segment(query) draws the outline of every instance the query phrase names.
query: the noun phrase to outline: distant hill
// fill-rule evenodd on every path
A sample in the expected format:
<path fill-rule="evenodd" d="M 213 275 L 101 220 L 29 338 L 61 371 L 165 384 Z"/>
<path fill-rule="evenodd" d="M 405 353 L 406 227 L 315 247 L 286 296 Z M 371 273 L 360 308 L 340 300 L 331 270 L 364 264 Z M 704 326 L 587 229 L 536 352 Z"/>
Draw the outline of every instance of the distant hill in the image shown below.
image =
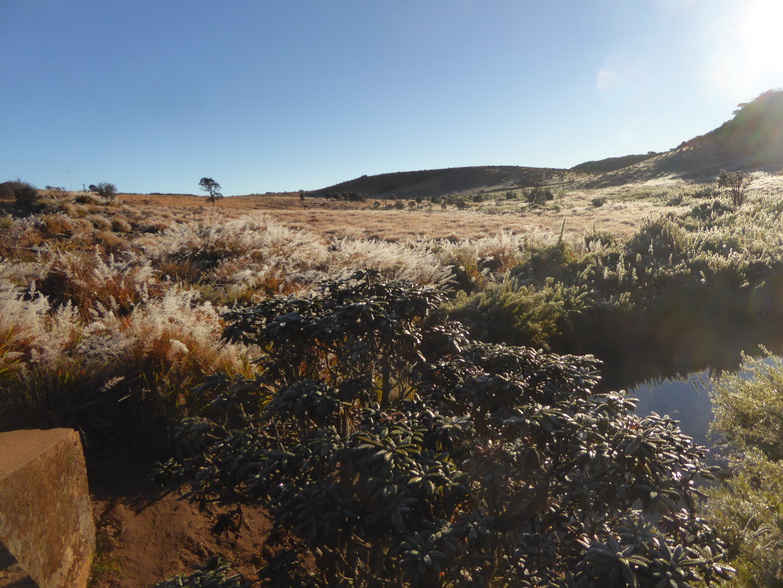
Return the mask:
<path fill-rule="evenodd" d="M 737 170 L 779 172 L 783 170 L 783 90 L 772 90 L 762 94 L 749 103 L 740 104 L 733 117 L 716 129 L 706 134 L 686 141 L 676 148 L 656 156 L 604 174 L 590 181 L 589 185 L 616 185 L 633 181 L 642 181 L 670 175 L 698 181 L 714 179 L 722 168 L 731 171 Z"/>
<path fill-rule="evenodd" d="M 643 181 L 661 177 L 672 176 L 698 181 L 714 179 L 721 169 L 778 172 L 783 170 L 783 90 L 769 90 L 748 103 L 740 104 L 733 118 L 709 133 L 689 140 L 668 152 L 614 157 L 582 163 L 568 170 L 514 166 L 481 166 L 392 173 L 361 177 L 315 191 L 310 194 L 321 195 L 337 192 L 359 192 L 370 197 L 391 198 L 433 197 L 466 192 L 489 192 L 541 185 L 553 185 L 578 182 L 590 187 L 596 187 Z"/>
<path fill-rule="evenodd" d="M 559 184 L 581 178 L 582 174 L 562 169 L 525 167 L 515 166 L 477 166 L 429 170 L 388 173 L 370 176 L 364 176 L 311 192 L 312 195 L 323 195 L 336 192 L 359 192 L 370 197 L 391 198 L 409 198 L 420 197 L 429 198 L 457 193 L 482 191 L 489 192 L 541 185 Z"/>
<path fill-rule="evenodd" d="M 632 155 L 617 157 L 612 157 L 600 160 L 586 162 L 578 165 L 571 168 L 571 171 L 593 174 L 602 174 L 618 170 L 652 158 L 660 154 L 655 152 L 650 152 L 644 155 Z"/>

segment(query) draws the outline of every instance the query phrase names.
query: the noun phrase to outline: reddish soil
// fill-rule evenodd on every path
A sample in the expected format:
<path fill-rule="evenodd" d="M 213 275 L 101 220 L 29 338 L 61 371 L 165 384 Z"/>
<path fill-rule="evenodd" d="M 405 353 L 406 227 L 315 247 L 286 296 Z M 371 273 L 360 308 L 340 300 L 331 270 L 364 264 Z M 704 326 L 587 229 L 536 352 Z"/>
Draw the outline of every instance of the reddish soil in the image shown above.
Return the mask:
<path fill-rule="evenodd" d="M 198 507 L 178 497 L 177 491 L 160 496 L 153 490 L 148 480 L 153 462 L 130 455 L 114 454 L 88 459 L 89 480 L 97 531 L 97 550 L 90 587 L 95 588 L 136 588 L 153 586 L 157 582 L 177 574 L 190 573 L 194 566 L 202 564 L 211 556 L 216 555 L 233 564 L 236 570 L 248 579 L 256 578 L 256 571 L 273 551 L 267 544 L 271 527 L 268 517 L 259 509 L 244 509 L 239 532 L 214 533 L 217 515 L 229 513 L 229 508 L 218 509 L 211 515 L 199 511 Z"/>

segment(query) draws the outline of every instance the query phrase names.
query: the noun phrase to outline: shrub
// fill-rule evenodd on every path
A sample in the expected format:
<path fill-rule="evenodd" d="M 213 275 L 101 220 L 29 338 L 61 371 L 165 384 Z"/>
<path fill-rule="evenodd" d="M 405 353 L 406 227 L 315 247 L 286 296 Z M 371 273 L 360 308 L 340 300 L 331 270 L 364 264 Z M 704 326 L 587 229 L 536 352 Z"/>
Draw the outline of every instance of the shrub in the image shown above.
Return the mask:
<path fill-rule="evenodd" d="M 525 195 L 529 205 L 534 207 L 543 206 L 549 201 L 554 200 L 554 195 L 550 189 L 538 186 L 537 187 L 531 188 L 527 190 Z"/>
<path fill-rule="evenodd" d="M 15 190 L 15 200 L 17 205 L 25 207 L 35 204 L 38 195 L 38 191 L 30 185 L 20 187 Z"/>
<path fill-rule="evenodd" d="M 687 213 L 689 216 L 704 222 L 711 224 L 713 224 L 718 217 L 725 215 L 734 211 L 733 208 L 725 204 L 720 199 L 715 199 L 710 202 L 703 202 L 696 205 Z"/>
<path fill-rule="evenodd" d="M 261 350 L 255 381 L 239 383 L 269 397 L 269 402 L 245 404 L 245 425 L 222 433 L 189 460 L 161 468 L 190 480 L 189 498 L 205 505 L 215 500 L 261 503 L 269 509 L 277 530 L 292 533 L 301 549 L 299 571 L 307 559 L 316 564 L 306 585 L 407 586 L 508 585 L 619 585 L 620 580 L 647 587 L 670 581 L 716 583 L 732 573 L 720 563 L 721 547 L 703 521 L 694 515 L 693 481 L 706 472 L 699 461 L 705 454 L 667 418 L 634 416 L 634 402 L 620 393 L 593 391 L 598 379 L 592 359 L 549 355 L 526 348 L 469 342 L 460 326 L 435 313 L 442 294 L 405 283 L 380 281 L 378 274 L 363 272 L 348 279 L 325 282 L 316 298 L 270 298 L 257 306 L 230 313 L 226 337 Z M 293 566 L 277 568 L 272 561 L 265 574 L 285 575 Z"/>
<path fill-rule="evenodd" d="M 783 499 L 783 450 L 783 429 L 780 424 L 783 411 L 783 397 L 780 392 L 783 381 L 783 359 L 768 353 L 760 358 L 743 357 L 739 372 L 723 374 L 714 381 L 712 396 L 715 415 L 714 430 L 724 436 L 733 453 L 731 463 L 720 485 L 711 489 L 705 512 L 727 544 L 733 565 L 738 569 L 737 586 L 776 586 L 780 581 L 783 557 Z"/>
<path fill-rule="evenodd" d="M 648 256 L 652 259 L 664 260 L 679 259 L 687 250 L 687 244 L 688 238 L 686 232 L 673 217 L 661 217 L 657 219 L 645 221 L 640 229 L 628 241 L 628 250 L 633 254 L 639 254 L 643 256 Z"/>
<path fill-rule="evenodd" d="M 588 293 L 577 288 L 569 288 L 550 280 L 544 288 L 520 285 L 515 279 L 506 279 L 502 283 L 489 285 L 484 291 L 471 295 L 461 292 L 454 301 L 444 307 L 451 317 L 465 324 L 474 338 L 493 343 L 505 343 L 551 349 L 565 333 L 572 333 L 574 318 L 585 309 Z"/>
<path fill-rule="evenodd" d="M 730 193 L 733 205 L 737 207 L 742 206 L 745 201 L 747 188 L 753 179 L 743 171 L 729 172 L 725 170 L 721 170 L 718 180 L 718 184 L 719 188 L 726 188 Z"/>
<path fill-rule="evenodd" d="M 111 200 L 116 196 L 117 190 L 116 186 L 111 183 L 102 182 L 96 185 L 90 185 L 89 188 L 92 191 L 98 194 L 102 197 L 106 199 Z"/>
<path fill-rule="evenodd" d="M 35 187 L 28 183 L 20 180 L 4 182 L 0 184 L 0 199 L 14 200 L 17 206 L 23 209 L 29 209 L 34 208 L 39 209 L 43 207 L 39 206 L 39 192 Z"/>
<path fill-rule="evenodd" d="M 725 373 L 716 380 L 713 386 L 712 400 L 715 417 L 713 428 L 735 447 L 744 451 L 759 450 L 770 460 L 775 461 L 783 460 L 783 371 L 783 358 L 767 354 L 759 359 L 744 355 L 738 373 Z"/>
<path fill-rule="evenodd" d="M 751 588 L 757 586 L 780 586 L 783 557 L 783 521 L 781 517 L 783 504 L 783 462 L 770 460 L 758 451 L 751 450 L 740 459 L 736 460 L 732 466 L 730 475 L 720 485 L 709 490 L 705 515 L 726 543 L 731 565 L 736 568 L 738 573 L 732 585 Z"/>
<path fill-rule="evenodd" d="M 0 199 L 4 199 L 8 200 L 13 199 L 20 205 L 28 205 L 34 202 L 37 195 L 37 190 L 31 184 L 19 180 L 0 183 Z"/>
<path fill-rule="evenodd" d="M 718 192 L 714 184 L 707 184 L 698 188 L 693 192 L 692 196 L 695 198 L 708 198 L 712 199 L 718 197 Z"/>

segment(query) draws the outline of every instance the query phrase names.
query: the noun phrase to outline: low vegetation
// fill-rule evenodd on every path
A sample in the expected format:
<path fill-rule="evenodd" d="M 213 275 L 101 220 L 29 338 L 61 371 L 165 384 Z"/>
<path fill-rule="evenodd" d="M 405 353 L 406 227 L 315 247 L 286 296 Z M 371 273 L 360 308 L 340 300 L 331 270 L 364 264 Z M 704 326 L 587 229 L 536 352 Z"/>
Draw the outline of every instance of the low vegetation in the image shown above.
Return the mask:
<path fill-rule="evenodd" d="M 779 574 L 777 507 L 779 427 L 776 414 L 780 365 L 745 359 L 751 380 L 723 379 L 716 389 L 717 428 L 737 453 L 703 506 L 695 480 L 707 474 L 702 453 L 669 418 L 635 416 L 633 399 L 609 389 L 644 377 L 709 365 L 763 342 L 775 345 L 782 325 L 783 245 L 779 230 L 783 209 L 777 177 L 756 174 L 743 177 L 741 203 L 714 184 L 657 183 L 609 188 L 520 186 L 495 192 L 458 195 L 440 202 L 388 200 L 377 207 L 430 222 L 435 215 L 493 214 L 498 220 L 552 218 L 555 231 L 501 232 L 475 239 L 354 237 L 296 229 L 257 211 L 227 216 L 220 223 L 191 209 L 131 207 L 122 195 L 39 190 L 21 181 L 0 183 L 0 227 L 0 426 L 69 426 L 80 430 L 88 448 L 129 447 L 161 459 L 159 478 L 185 482 L 187 495 L 206 507 L 214 500 L 263 505 L 294 546 L 263 563 L 268 585 L 383 585 L 641 585 L 703 586 L 721 583 L 737 567 L 736 583 Z M 658 212 L 624 232 L 595 229 L 574 233 L 566 214 L 614 214 L 639 201 Z M 316 205 L 337 214 L 376 209 L 349 194 L 348 199 L 293 198 L 299 215 Z M 193 575 L 220 586 L 244 585 L 222 562 L 212 561 Z"/>
<path fill-rule="evenodd" d="M 253 380 L 220 379 L 211 393 L 234 405 L 218 419 L 186 423 L 184 436 L 203 440 L 195 456 L 180 463 L 169 462 L 161 469 L 191 483 L 186 496 L 207 506 L 216 501 L 259 502 L 271 511 L 276 527 L 296 534 L 300 548 L 281 566 L 272 561 L 263 574 L 286 586 L 487 586 L 501 584 L 523 586 L 657 585 L 663 581 L 713 583 L 731 576 L 732 569 L 722 563 L 722 544 L 695 511 L 694 481 L 707 474 L 701 463 L 704 453 L 667 418 L 634 416 L 633 401 L 618 393 L 596 393 L 597 371 L 592 359 L 543 354 L 526 348 L 470 342 L 458 324 L 438 319 L 439 293 L 402 282 L 383 282 L 376 273 L 361 273 L 340 281 L 326 282 L 314 298 L 270 298 L 259 305 L 230 313 L 226 339 L 260 349 Z M 312 558 L 318 571 L 306 574 L 305 562 Z"/>
<path fill-rule="evenodd" d="M 781 461 L 783 400 L 780 393 L 783 382 L 783 359 L 768 354 L 758 358 L 744 357 L 738 373 L 726 373 L 716 381 L 712 397 L 715 410 L 714 430 L 724 439 L 729 453 L 730 465 L 719 485 L 709 490 L 709 499 L 706 505 L 707 517 L 726 540 L 729 555 L 738 571 L 735 582 L 739 586 L 776 586 L 781 583 L 783 554 L 783 500 L 783 465 Z"/>
<path fill-rule="evenodd" d="M 778 198 L 763 196 L 739 208 L 718 199 L 701 201 L 681 216 L 670 215 L 648 220 L 628 240 L 601 233 L 586 234 L 582 242 L 563 240 L 526 249 L 519 263 L 507 271 L 502 280 L 472 292 L 466 288 L 447 306 L 452 316 L 466 323 L 474 336 L 491 341 L 505 341 L 574 353 L 593 353 L 614 366 L 621 362 L 626 349 L 632 349 L 647 362 L 667 366 L 670 372 L 712 364 L 725 365 L 722 355 L 738 356 L 740 348 L 751 349 L 757 342 L 776 342 L 783 319 L 775 302 L 783 270 L 783 249 L 779 229 L 783 209 Z M 638 371 L 638 379 L 649 375 Z"/>

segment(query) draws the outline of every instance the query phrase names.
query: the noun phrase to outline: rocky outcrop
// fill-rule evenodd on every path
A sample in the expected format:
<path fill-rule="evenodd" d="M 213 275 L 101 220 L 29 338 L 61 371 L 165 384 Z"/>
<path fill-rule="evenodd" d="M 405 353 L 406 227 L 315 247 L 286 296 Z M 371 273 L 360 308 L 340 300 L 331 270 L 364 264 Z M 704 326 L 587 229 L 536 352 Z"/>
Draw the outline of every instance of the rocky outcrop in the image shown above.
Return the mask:
<path fill-rule="evenodd" d="M 87 585 L 92 557 L 95 549 L 95 531 L 87 481 L 84 457 L 79 436 L 75 431 L 68 429 L 22 430 L 0 433 L 0 545 L 0 552 L 7 552 L 4 560 L 9 564 L 0 574 L 6 574 L 6 581 L 0 580 L 0 586 L 39 586 L 43 588 L 58 588 L 63 587 L 82 588 Z M 8 583 L 8 578 L 14 574 L 15 578 Z M 30 576 L 25 580 L 23 571 Z"/>

